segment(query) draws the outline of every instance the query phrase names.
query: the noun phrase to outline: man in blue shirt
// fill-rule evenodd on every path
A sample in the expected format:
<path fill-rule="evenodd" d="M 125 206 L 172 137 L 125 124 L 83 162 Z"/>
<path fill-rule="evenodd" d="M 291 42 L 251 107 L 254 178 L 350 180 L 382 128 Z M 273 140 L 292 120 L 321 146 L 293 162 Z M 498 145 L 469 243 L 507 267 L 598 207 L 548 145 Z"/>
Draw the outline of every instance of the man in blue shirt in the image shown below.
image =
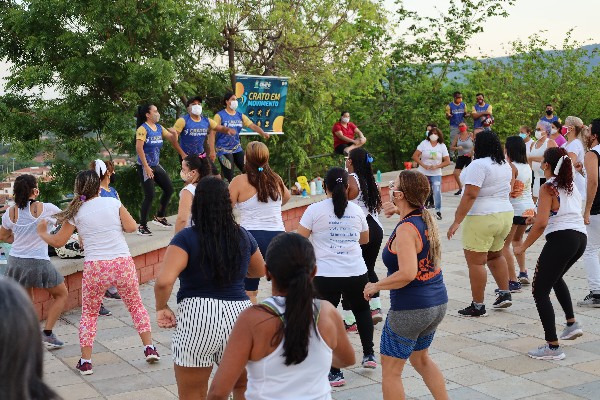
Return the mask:
<path fill-rule="evenodd" d="M 476 93 L 476 104 L 473 106 L 471 114 L 474 120 L 473 129 L 474 127 L 474 135 L 489 127 L 493 123 L 492 110 L 492 105 L 485 102 L 483 93 Z"/>
<path fill-rule="evenodd" d="M 540 119 L 540 121 L 546 122 L 549 124 L 551 124 L 556 121 L 560 122 L 560 120 L 558 116 L 554 115 L 554 110 L 552 104 L 547 104 L 546 107 L 545 115 L 543 115 Z"/>
<path fill-rule="evenodd" d="M 459 131 L 458 126 L 463 123 L 466 115 L 466 106 L 462 100 L 462 94 L 456 90 L 453 95 L 454 100 L 446 106 L 446 117 L 449 121 L 450 127 L 450 143 L 454 143 L 454 138 L 458 135 Z"/>

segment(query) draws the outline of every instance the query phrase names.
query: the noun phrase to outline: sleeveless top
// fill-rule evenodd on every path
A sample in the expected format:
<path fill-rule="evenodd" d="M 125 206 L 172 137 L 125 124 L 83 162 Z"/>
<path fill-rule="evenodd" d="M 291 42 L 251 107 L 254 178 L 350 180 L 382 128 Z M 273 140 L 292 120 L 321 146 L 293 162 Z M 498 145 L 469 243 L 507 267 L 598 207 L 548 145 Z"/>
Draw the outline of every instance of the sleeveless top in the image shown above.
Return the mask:
<path fill-rule="evenodd" d="M 195 196 L 196 186 L 197 185 L 191 184 L 187 184 L 187 185 L 183 187 L 179 194 L 179 195 L 181 199 L 182 192 L 187 191 L 191 193 L 193 197 Z M 186 223 L 185 227 L 191 227 L 192 225 L 192 220 L 191 222 L 192 216 L 190 211 L 190 214 Z"/>
<path fill-rule="evenodd" d="M 480 113 L 487 110 L 489 106 L 488 102 L 487 104 L 486 102 L 484 106 L 480 106 L 476 103 L 474 106 L 476 113 Z M 474 129 L 483 128 L 483 122 L 481 117 L 479 118 L 474 119 L 474 126 L 473 124 Z"/>
<path fill-rule="evenodd" d="M 111 186 L 109 186 L 109 190 L 108 191 L 101 187 L 100 192 L 100 197 L 110 197 L 119 200 L 119 197 L 117 192 L 116 189 Z"/>
<path fill-rule="evenodd" d="M 180 118 L 184 118 L 185 125 L 180 135 L 180 146 L 185 153 L 189 155 L 191 154 L 198 155 L 204 153 L 204 142 L 209 130 L 209 119 L 205 117 L 201 117 L 200 121 L 194 121 L 189 114 L 186 114 Z"/>
<path fill-rule="evenodd" d="M 510 202 L 513 207 L 515 217 L 521 216 L 526 210 L 535 208 L 532 197 L 531 187 L 532 173 L 531 167 L 527 164 L 513 162 L 512 164 L 517 170 L 517 175 L 513 190 L 510 194 Z"/>
<path fill-rule="evenodd" d="M 559 206 L 558 210 L 551 210 L 547 227 L 545 228 L 544 235 L 547 235 L 553 232 L 564 230 L 572 230 L 587 234 L 581 210 L 582 199 L 577 187 L 573 183 L 573 190 L 570 196 L 565 190 L 556 187 L 554 183 L 555 178 L 551 177 L 544 184 L 551 187 L 555 193 L 556 197 L 558 198 Z"/>
<path fill-rule="evenodd" d="M 301 363 L 286 366 L 283 354 L 283 340 L 273 352 L 262 359 L 257 361 L 249 361 L 246 368 L 248 376 L 247 389 L 245 395 L 247 400 L 278 400 L 283 399 L 306 400 L 331 400 L 331 388 L 327 378 L 332 360 L 332 351 L 318 332 L 311 328 L 307 356 Z M 284 324 L 285 302 L 285 297 L 273 296 L 264 300 L 261 304 L 274 311 L 281 319 Z M 315 299 L 315 325 L 319 322 L 320 302 Z"/>
<path fill-rule="evenodd" d="M 382 227 L 382 225 L 378 217 L 378 213 L 376 212 L 370 213 L 367 206 L 362 197 L 362 192 L 360 187 L 360 183 L 358 177 L 356 173 L 352 173 L 348 175 L 351 176 L 356 180 L 359 192 L 356 198 L 350 201 L 358 205 L 364 213 L 366 217 L 370 215 L 379 226 Z"/>
<path fill-rule="evenodd" d="M 599 179 L 599 185 L 592 204 L 591 211 L 591 215 L 596 215 L 600 214 L 600 144 L 589 150 L 595 154 L 598 160 L 599 170 L 598 181 Z"/>
<path fill-rule="evenodd" d="M 473 151 L 474 145 L 472 138 L 469 136 L 464 142 L 460 137 L 458 134 L 457 139 L 457 146 L 461 146 L 464 148 L 458 150 L 458 155 L 460 156 L 464 156 L 466 155 L 471 156 Z"/>
<path fill-rule="evenodd" d="M 243 127 L 243 122 L 242 113 L 236 111 L 234 115 L 230 114 L 224 109 L 217 113 L 221 119 L 221 125 L 235 130 L 237 132 L 233 135 L 230 135 L 219 132 L 216 133 L 215 145 L 215 149 L 218 156 L 229 153 L 235 153 L 243 151 L 240 141 L 240 133 Z"/>
<path fill-rule="evenodd" d="M 406 223 L 412 225 L 415 230 L 419 233 L 423 247 L 421 251 L 417 254 L 418 266 L 417 274 L 414 280 L 407 285 L 399 289 L 391 289 L 390 294 L 391 310 L 396 311 L 428 308 L 444 304 L 448 302 L 448 297 L 441 269 L 436 270 L 432 262 L 429 258 L 430 243 L 428 237 L 427 227 L 422 217 L 420 210 L 415 210 L 402 219 L 395 228 L 382 252 L 382 259 L 388 271 L 387 277 L 391 275 L 399 270 L 397 254 L 393 252 L 391 245 L 396 238 L 396 229 L 402 224 Z M 403 240 L 403 238 L 398 238 L 398 240 Z"/>
<path fill-rule="evenodd" d="M 532 157 L 538 157 L 542 156 L 547 148 L 548 142 L 547 136 L 540 148 L 536 148 L 537 141 L 532 144 L 531 150 L 529 156 Z M 541 162 L 532 161 L 532 169 L 534 173 L 536 178 L 544 178 L 544 173 L 541 167 Z"/>
<path fill-rule="evenodd" d="M 457 105 L 452 101 L 448 105 L 450 109 L 451 117 L 449 122 L 451 127 L 457 127 L 460 123 L 464 122 L 464 116 L 466 109 L 464 102 L 462 102 Z"/>
<path fill-rule="evenodd" d="M 148 124 L 146 122 L 140 126 L 146 130 L 147 134 L 146 138 L 143 145 L 143 151 L 145 155 L 148 165 L 152 167 L 159 165 L 160 152 L 163 145 L 163 138 L 162 136 L 163 128 L 160 124 L 156 123 L 156 130 L 152 130 Z M 137 160 L 137 164 L 142 165 L 140 157 L 138 155 Z"/>
<path fill-rule="evenodd" d="M 285 231 L 281 210 L 282 202 L 282 198 L 281 193 L 278 200 L 273 200 L 269 197 L 266 203 L 258 201 L 257 193 L 247 200 L 236 204 L 240 212 L 240 225 L 248 230 L 277 231 Z"/>

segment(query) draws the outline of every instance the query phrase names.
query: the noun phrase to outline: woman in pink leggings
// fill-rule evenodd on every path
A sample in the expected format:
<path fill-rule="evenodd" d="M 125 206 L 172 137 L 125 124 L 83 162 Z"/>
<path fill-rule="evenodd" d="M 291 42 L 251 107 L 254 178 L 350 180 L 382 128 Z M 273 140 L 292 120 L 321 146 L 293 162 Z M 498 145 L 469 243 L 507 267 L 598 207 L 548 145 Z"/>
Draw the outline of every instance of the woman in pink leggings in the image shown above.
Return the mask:
<path fill-rule="evenodd" d="M 76 227 L 83 242 L 85 255 L 82 288 L 82 314 L 79 331 L 81 351 L 81 358 L 76 367 L 82 375 L 89 375 L 93 373 L 91 360 L 92 348 L 97 329 L 97 320 L 102 298 L 106 290 L 112 285 L 116 286 L 131 315 L 144 346 L 144 354 L 147 362 L 152 363 L 161 359 L 152 343 L 150 317 L 142 302 L 139 290 L 139 284 L 134 263 L 122 232 L 134 232 L 137 228 L 137 224 L 125 207 L 117 199 L 99 196 L 100 180 L 95 171 L 80 171 L 76 177 L 73 199 L 65 211 L 54 216 L 63 224 L 60 231 L 54 235 L 46 233 L 46 221 L 38 223 L 38 232 L 41 238 L 54 247 L 64 246 Z"/>

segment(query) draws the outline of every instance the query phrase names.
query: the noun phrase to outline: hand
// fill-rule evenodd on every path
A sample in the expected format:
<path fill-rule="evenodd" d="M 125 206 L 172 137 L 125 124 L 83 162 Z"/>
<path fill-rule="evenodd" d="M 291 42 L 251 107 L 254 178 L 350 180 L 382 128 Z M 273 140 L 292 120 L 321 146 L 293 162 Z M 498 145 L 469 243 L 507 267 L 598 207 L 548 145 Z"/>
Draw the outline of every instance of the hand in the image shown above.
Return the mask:
<path fill-rule="evenodd" d="M 37 230 L 38 234 L 47 233 L 48 227 L 48 221 L 45 219 L 40 219 L 40 220 L 37 225 Z"/>
<path fill-rule="evenodd" d="M 590 223 L 590 212 L 585 212 L 583 216 L 584 222 L 585 225 L 589 225 Z"/>
<path fill-rule="evenodd" d="M 383 203 L 382 206 L 384 213 L 384 215 L 388 218 L 397 213 L 398 209 L 397 208 L 393 203 L 388 201 Z"/>
<path fill-rule="evenodd" d="M 209 159 L 213 162 L 215 162 L 216 158 L 216 154 L 215 152 L 211 152 L 209 155 Z"/>
<path fill-rule="evenodd" d="M 154 174 L 152 168 L 149 166 L 145 166 L 147 167 L 144 167 L 146 174 L 150 179 L 152 179 L 154 178 Z"/>
<path fill-rule="evenodd" d="M 350 143 L 354 145 L 358 145 L 359 143 L 358 139 L 354 140 L 353 138 Z"/>
<path fill-rule="evenodd" d="M 526 217 L 526 225 L 533 225 L 535 221 L 535 217 Z"/>
<path fill-rule="evenodd" d="M 358 142 L 361 144 L 365 144 L 366 142 L 366 138 L 364 136 L 360 136 L 362 137 L 359 137 Z"/>
<path fill-rule="evenodd" d="M 187 156 L 188 155 L 184 152 L 182 151 L 179 153 L 182 159 L 185 159 Z"/>
<path fill-rule="evenodd" d="M 462 150 L 463 150 L 463 146 L 458 146 L 457 149 Z"/>
<path fill-rule="evenodd" d="M 453 223 L 450 227 L 447 233 L 447 238 L 450 240 L 454 236 L 460 225 L 459 223 L 453 222 Z"/>
<path fill-rule="evenodd" d="M 379 292 L 379 291 L 376 286 L 376 283 L 372 283 L 371 282 L 367 283 L 363 291 L 363 293 L 365 300 L 369 301 L 373 295 Z"/>
<path fill-rule="evenodd" d="M 270 134 L 266 132 L 264 132 L 263 136 L 262 134 L 263 138 L 268 139 L 270 138 Z"/>
<path fill-rule="evenodd" d="M 227 128 L 227 134 L 231 135 L 235 135 L 236 133 L 236 131 L 235 130 L 231 128 Z"/>
<path fill-rule="evenodd" d="M 524 254 L 526 250 L 526 248 L 522 245 L 514 247 L 513 248 L 513 252 L 515 256 L 519 256 Z"/>
<path fill-rule="evenodd" d="M 176 326 L 176 318 L 174 313 L 168 306 L 164 309 L 157 311 L 157 323 L 159 327 L 164 328 L 172 328 Z"/>

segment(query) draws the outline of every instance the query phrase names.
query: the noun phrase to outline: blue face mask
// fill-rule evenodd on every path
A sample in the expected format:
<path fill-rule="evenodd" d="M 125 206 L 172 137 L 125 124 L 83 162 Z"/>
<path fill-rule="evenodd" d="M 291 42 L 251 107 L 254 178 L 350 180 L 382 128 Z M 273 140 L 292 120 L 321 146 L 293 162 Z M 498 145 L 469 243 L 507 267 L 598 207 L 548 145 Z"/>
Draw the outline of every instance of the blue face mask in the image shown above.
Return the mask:
<path fill-rule="evenodd" d="M 523 140 L 524 139 L 528 136 L 524 133 L 519 133 L 519 138 L 520 136 Z"/>

